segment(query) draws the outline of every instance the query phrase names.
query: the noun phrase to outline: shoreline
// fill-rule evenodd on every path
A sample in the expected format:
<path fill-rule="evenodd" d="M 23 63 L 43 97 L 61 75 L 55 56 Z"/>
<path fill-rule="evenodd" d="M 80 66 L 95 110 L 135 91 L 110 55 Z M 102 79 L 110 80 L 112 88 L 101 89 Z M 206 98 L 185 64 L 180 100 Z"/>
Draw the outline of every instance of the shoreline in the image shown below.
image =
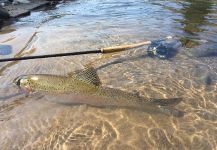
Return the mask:
<path fill-rule="evenodd" d="M 19 3 L 15 4 L 11 3 L 4 3 L 0 0 L 1 3 L 0 8 L 0 29 L 4 26 L 5 22 L 12 20 L 10 19 L 15 19 L 21 17 L 27 16 L 31 14 L 32 11 L 45 7 L 51 6 L 56 4 L 60 2 L 59 0 L 54 1 L 42 0 L 29 0 L 29 3 Z"/>

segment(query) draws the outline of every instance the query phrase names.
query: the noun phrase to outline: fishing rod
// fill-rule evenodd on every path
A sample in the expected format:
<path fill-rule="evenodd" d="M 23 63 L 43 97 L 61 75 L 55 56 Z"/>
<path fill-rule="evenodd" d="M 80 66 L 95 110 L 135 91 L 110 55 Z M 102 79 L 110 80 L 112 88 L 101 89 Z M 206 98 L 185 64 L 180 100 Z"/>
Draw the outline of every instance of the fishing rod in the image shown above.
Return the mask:
<path fill-rule="evenodd" d="M 108 53 L 118 52 L 123 51 L 129 49 L 135 48 L 150 44 L 153 42 L 151 41 L 142 41 L 144 42 L 137 43 L 126 45 L 115 46 L 102 48 L 94 50 L 88 51 L 71 52 L 67 53 L 60 53 L 52 54 L 42 55 L 30 56 L 18 57 L 10 58 L 6 58 L 0 59 L 0 62 L 17 61 L 23 60 L 36 59 L 49 58 L 56 57 L 69 56 L 82 55 L 87 54 Z M 165 38 L 167 39 L 171 39 L 173 37 L 169 36 Z"/>
<path fill-rule="evenodd" d="M 29 56 L 19 57 L 10 58 L 6 58 L 0 59 L 0 62 L 15 61 L 25 60 L 34 59 L 50 58 L 54 57 L 71 56 L 80 55 L 89 54 L 106 53 L 111 53 L 115 52 L 124 51 L 124 50 L 138 47 L 145 45 L 147 45 L 151 43 L 151 41 L 144 41 L 139 43 L 126 45 L 118 46 L 107 47 L 94 50 L 88 51 L 71 52 L 67 53 L 48 54 L 46 55 Z"/>

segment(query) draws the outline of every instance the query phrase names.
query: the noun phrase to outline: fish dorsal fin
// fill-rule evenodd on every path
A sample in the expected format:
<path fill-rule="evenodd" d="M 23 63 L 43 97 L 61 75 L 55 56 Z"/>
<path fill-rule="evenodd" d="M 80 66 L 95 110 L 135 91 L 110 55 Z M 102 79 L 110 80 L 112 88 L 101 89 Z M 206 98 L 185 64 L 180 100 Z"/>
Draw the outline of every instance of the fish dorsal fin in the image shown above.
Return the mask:
<path fill-rule="evenodd" d="M 101 85 L 101 82 L 97 74 L 96 70 L 92 67 L 86 67 L 85 69 L 79 70 L 73 73 L 70 73 L 68 74 L 69 76 L 81 81 L 89 84 L 93 84 L 93 85 L 97 86 Z"/>

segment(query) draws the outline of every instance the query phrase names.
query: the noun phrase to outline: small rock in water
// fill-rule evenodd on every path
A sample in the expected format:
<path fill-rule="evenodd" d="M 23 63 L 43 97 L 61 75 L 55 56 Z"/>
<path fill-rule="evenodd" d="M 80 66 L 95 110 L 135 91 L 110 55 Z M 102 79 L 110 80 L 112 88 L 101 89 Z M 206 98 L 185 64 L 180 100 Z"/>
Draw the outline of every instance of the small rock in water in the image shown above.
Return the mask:
<path fill-rule="evenodd" d="M 215 81 L 215 76 L 210 72 L 209 71 L 207 67 L 202 65 L 198 65 L 196 66 L 195 67 L 195 68 L 192 74 L 193 77 L 196 78 L 197 81 L 207 86 L 212 85 Z"/>
<path fill-rule="evenodd" d="M 212 80 L 211 76 L 208 75 L 205 79 L 206 86 L 207 85 L 211 85 L 212 84 Z"/>
<path fill-rule="evenodd" d="M 207 44 L 205 45 L 198 46 L 198 47 L 191 50 L 192 55 L 196 57 L 212 57 L 217 56 L 217 44 L 214 44 L 210 43 L 207 47 Z"/>
<path fill-rule="evenodd" d="M 215 114 L 210 113 L 210 112 L 205 111 L 201 111 L 197 113 L 200 117 L 206 120 L 216 121 L 217 119 L 217 115 Z"/>

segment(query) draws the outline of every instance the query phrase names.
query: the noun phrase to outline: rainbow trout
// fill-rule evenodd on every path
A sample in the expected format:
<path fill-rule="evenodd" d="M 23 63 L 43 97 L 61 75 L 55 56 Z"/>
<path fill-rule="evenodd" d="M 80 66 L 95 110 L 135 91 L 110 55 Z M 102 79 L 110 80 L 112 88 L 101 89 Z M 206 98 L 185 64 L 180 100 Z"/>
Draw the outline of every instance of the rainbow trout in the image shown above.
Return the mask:
<path fill-rule="evenodd" d="M 87 104 L 93 106 L 103 107 L 104 106 L 121 107 L 128 108 L 141 109 L 150 113 L 162 113 L 169 114 L 174 116 L 179 117 L 183 116 L 183 112 L 176 109 L 173 106 L 177 105 L 181 100 L 180 98 L 164 99 L 146 99 L 137 93 L 131 93 L 127 92 L 117 89 L 107 87 L 103 87 L 95 69 L 90 67 L 83 70 L 81 70 L 68 74 L 68 76 L 49 75 L 43 74 L 23 75 L 18 77 L 13 81 L 18 87 L 26 92 L 31 93 L 35 91 L 38 92 L 44 92 L 48 94 L 52 94 L 56 95 L 61 96 L 62 99 L 68 98 L 72 104 Z"/>

